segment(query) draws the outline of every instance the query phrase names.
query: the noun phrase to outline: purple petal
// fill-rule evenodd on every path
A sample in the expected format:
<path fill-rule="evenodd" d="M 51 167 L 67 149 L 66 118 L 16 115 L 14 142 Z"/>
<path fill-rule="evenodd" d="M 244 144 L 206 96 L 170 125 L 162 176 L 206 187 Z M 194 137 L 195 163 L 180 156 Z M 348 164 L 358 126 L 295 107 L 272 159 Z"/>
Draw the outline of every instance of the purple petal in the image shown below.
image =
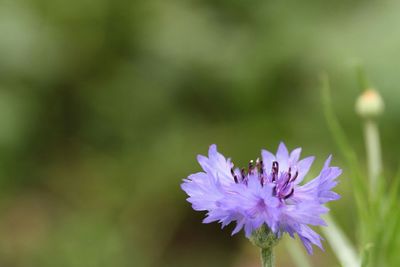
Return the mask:
<path fill-rule="evenodd" d="M 282 141 L 279 145 L 276 155 L 276 158 L 279 164 L 280 170 L 283 171 L 287 171 L 288 167 L 289 155 L 289 153 L 284 143 Z"/>
<path fill-rule="evenodd" d="M 217 150 L 216 145 L 211 145 L 208 154 L 208 158 L 202 155 L 197 155 L 197 159 L 199 163 L 205 172 L 215 178 L 219 179 L 222 184 L 227 185 L 235 182 L 231 174 L 231 169 L 233 165 L 228 158 L 228 160 L 221 154 Z"/>
<path fill-rule="evenodd" d="M 272 165 L 275 160 L 276 162 L 276 158 L 275 155 L 270 152 L 266 150 L 262 150 L 262 152 L 261 153 L 264 166 L 264 170 L 266 173 L 270 173 L 272 169 Z"/>
<path fill-rule="evenodd" d="M 289 163 L 292 167 L 292 165 L 296 165 L 300 157 L 301 151 L 303 149 L 299 148 L 294 149 L 290 154 L 289 159 Z"/>
<path fill-rule="evenodd" d="M 295 192 L 292 198 L 293 201 L 298 202 L 306 201 L 314 199 L 318 200 L 321 204 L 338 199 L 339 195 L 331 191 L 337 184 L 336 178 L 342 173 L 341 169 L 337 167 L 330 167 L 331 155 L 326 161 L 323 168 L 318 176 L 306 184 L 302 186 L 296 187 Z"/>
<path fill-rule="evenodd" d="M 298 176 L 295 182 L 297 184 L 301 183 L 308 172 L 315 158 L 314 156 L 311 156 L 301 160 L 297 163 L 296 168 L 298 172 Z"/>
<path fill-rule="evenodd" d="M 308 253 L 308 254 L 312 255 L 313 254 L 313 250 L 311 244 L 318 246 L 322 251 L 323 249 L 321 242 L 322 239 L 321 236 L 314 231 L 312 229 L 305 225 L 302 225 L 297 233 L 299 236 Z"/>

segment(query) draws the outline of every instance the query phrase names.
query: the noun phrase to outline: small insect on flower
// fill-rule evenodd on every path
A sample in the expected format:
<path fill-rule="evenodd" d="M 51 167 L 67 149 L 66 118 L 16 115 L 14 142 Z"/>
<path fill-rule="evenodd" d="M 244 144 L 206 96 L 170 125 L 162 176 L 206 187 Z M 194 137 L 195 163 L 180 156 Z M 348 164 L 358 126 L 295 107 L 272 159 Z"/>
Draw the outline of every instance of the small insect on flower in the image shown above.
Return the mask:
<path fill-rule="evenodd" d="M 233 222 L 237 222 L 232 234 L 237 234 L 242 228 L 249 239 L 255 231 L 266 225 L 278 240 L 286 231 L 292 238 L 297 234 L 307 250 L 312 255 L 312 243 L 322 249 L 321 237 L 309 227 L 311 226 L 326 225 L 320 216 L 329 211 L 323 204 L 330 201 L 339 199 L 341 196 L 330 190 L 337 185 L 336 179 L 341 173 L 341 168 L 330 166 L 331 155 L 326 161 L 319 175 L 304 185 L 300 185 L 313 163 L 314 157 L 308 157 L 300 160 L 301 148 L 296 148 L 290 154 L 285 145 L 281 142 L 275 155 L 266 150 L 262 150 L 260 159 L 249 162 L 247 169 L 235 167 L 229 158 L 227 159 L 217 151 L 216 145 L 211 145 L 207 157 L 200 155 L 196 158 L 204 171 L 190 175 L 183 181 L 181 188 L 190 196 L 187 200 L 191 203 L 194 210 L 201 211 L 207 211 L 207 215 L 203 222 L 208 223 L 219 221 L 223 227 Z"/>

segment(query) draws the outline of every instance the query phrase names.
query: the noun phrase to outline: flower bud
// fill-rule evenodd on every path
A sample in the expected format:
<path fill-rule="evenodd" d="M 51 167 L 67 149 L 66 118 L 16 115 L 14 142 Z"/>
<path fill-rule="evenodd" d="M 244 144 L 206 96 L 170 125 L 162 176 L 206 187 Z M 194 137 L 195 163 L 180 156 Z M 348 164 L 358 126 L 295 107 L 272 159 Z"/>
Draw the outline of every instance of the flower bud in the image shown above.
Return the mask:
<path fill-rule="evenodd" d="M 264 224 L 258 229 L 253 232 L 250 238 L 250 241 L 257 247 L 266 249 L 267 248 L 271 248 L 277 244 L 279 240 L 279 238 Z"/>
<path fill-rule="evenodd" d="M 376 90 L 372 89 L 367 89 L 359 96 L 356 102 L 355 109 L 357 113 L 358 114 L 362 117 L 368 119 L 376 118 L 377 117 L 382 113 L 383 113 L 384 108 L 384 104 L 383 100 L 380 95 Z"/>

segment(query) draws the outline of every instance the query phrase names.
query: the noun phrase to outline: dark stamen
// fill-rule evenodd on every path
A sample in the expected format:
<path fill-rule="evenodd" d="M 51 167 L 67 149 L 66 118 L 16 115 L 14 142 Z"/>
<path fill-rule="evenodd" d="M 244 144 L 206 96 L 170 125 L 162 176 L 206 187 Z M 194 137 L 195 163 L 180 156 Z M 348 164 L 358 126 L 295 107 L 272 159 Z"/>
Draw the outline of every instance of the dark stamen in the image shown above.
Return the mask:
<path fill-rule="evenodd" d="M 252 171 L 254 167 L 254 161 L 252 160 L 251 159 L 248 165 L 248 173 L 251 174 L 252 174 Z"/>
<path fill-rule="evenodd" d="M 241 170 L 242 180 L 244 180 L 246 176 L 245 170 L 243 167 Z"/>
<path fill-rule="evenodd" d="M 296 171 L 295 175 L 291 178 L 290 182 L 291 182 L 295 181 L 298 176 L 298 171 Z"/>
<path fill-rule="evenodd" d="M 262 160 L 261 159 L 259 163 L 260 169 L 259 167 L 260 171 L 261 176 L 262 175 L 264 171 L 263 168 L 264 170 L 264 165 Z"/>
<path fill-rule="evenodd" d="M 238 183 L 238 179 L 235 173 L 234 172 L 233 168 L 231 168 L 231 173 L 234 179 L 235 183 Z"/>
<path fill-rule="evenodd" d="M 279 170 L 279 165 L 277 161 L 274 161 L 272 164 L 272 181 L 274 181 L 278 178 L 277 177 Z"/>
<path fill-rule="evenodd" d="M 272 165 L 272 169 L 274 173 L 278 173 L 279 169 L 279 163 L 276 161 L 274 161 Z"/>
<path fill-rule="evenodd" d="M 288 181 L 290 181 L 291 177 L 291 167 L 289 167 L 288 172 Z"/>
<path fill-rule="evenodd" d="M 284 197 L 284 199 L 286 199 L 292 196 L 294 192 L 294 188 L 292 188 L 289 194 Z"/>

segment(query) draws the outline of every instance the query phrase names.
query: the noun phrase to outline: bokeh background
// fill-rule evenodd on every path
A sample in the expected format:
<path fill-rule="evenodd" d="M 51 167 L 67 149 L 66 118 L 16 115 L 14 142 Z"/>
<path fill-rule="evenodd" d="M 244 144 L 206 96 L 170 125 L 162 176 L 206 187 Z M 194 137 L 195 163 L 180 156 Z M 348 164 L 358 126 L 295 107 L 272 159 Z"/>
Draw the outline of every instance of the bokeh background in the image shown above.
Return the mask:
<path fill-rule="evenodd" d="M 353 111 L 355 99 L 359 93 L 355 65 L 362 62 L 371 80 L 386 100 L 386 114 L 380 121 L 386 174 L 394 172 L 398 162 L 400 58 L 400 1 L 354 1 L 178 0 L 154 0 L 140 1 L 108 0 L 0 0 L 0 267 L 89 267 L 93 266 L 182 267 L 251 267 L 258 266 L 258 251 L 240 234 L 230 237 L 231 228 L 220 230 L 218 224 L 202 225 L 203 214 L 193 211 L 180 188 L 181 180 L 189 174 L 201 170 L 195 160 L 198 153 L 206 154 L 209 144 L 216 143 L 224 154 L 234 158 L 237 165 L 246 165 L 248 160 L 258 156 L 261 148 L 275 151 L 280 141 L 285 141 L 291 149 L 303 146 L 303 155 L 318 156 L 311 174 L 316 174 L 329 153 L 334 153 L 334 164 L 342 166 L 343 161 L 329 134 L 322 112 L 319 76 L 322 72 L 328 73 L 331 79 L 334 107 L 352 142 L 364 163 L 361 124 Z M 345 170 L 337 191 L 344 196 L 342 200 L 330 205 L 333 214 L 349 236 L 354 240 L 354 207 L 349 180 Z M 339 266 L 326 241 L 324 254 L 318 250 L 310 259 L 317 266 Z M 286 237 L 277 248 L 278 266 L 294 266 L 288 241 Z"/>

